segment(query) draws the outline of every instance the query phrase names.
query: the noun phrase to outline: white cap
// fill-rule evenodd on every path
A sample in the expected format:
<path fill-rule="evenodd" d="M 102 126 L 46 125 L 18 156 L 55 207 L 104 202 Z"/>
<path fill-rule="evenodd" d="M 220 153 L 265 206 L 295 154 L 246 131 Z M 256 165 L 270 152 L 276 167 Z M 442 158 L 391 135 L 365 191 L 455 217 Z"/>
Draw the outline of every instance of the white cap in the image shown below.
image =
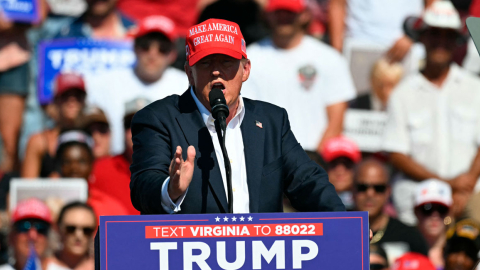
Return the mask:
<path fill-rule="evenodd" d="M 428 179 L 421 182 L 417 187 L 415 193 L 415 207 L 425 204 L 430 203 L 438 203 L 450 207 L 452 204 L 452 191 L 450 185 L 444 182 L 437 179 Z"/>
<path fill-rule="evenodd" d="M 449 0 L 441 0 L 439 1 L 435 1 L 430 7 L 426 9 L 422 17 L 423 23 L 430 27 L 444 28 L 448 28 L 458 30 L 462 29 L 462 23 L 458 12 L 453 5 Z"/>

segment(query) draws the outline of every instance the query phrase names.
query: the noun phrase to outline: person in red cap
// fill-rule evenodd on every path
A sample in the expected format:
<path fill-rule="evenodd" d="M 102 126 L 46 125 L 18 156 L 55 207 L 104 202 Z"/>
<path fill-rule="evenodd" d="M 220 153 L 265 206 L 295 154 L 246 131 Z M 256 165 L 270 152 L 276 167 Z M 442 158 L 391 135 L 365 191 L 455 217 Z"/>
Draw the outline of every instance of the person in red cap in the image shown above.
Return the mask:
<path fill-rule="evenodd" d="M 89 87 L 89 96 L 88 103 L 95 105 L 103 110 L 110 122 L 112 134 L 111 149 L 113 155 L 121 154 L 124 150 L 124 139 L 123 118 L 125 113 L 124 104 L 136 98 L 145 98 L 154 101 L 175 94 L 181 94 L 185 89 L 185 84 L 180 83 L 187 80 L 184 72 L 169 66 L 177 59 L 175 44 L 177 37 L 176 26 L 172 20 L 164 16 L 149 16 L 140 21 L 137 27 L 128 32 L 134 39 L 134 50 L 137 62 L 132 69 L 113 70 L 99 76 L 88 76 L 87 80 Z"/>
<path fill-rule="evenodd" d="M 339 195 L 348 211 L 354 209 L 354 204 L 352 194 L 354 167 L 361 159 L 361 154 L 359 149 L 355 142 L 345 137 L 337 137 L 327 141 L 321 153 L 324 161 L 326 162 L 326 169 L 329 177 L 329 181 L 335 186 L 336 191 Z"/>
<path fill-rule="evenodd" d="M 33 248 L 37 256 L 44 265 L 45 261 L 48 246 L 48 236 L 52 222 L 52 217 L 49 209 L 42 201 L 32 198 L 20 202 L 13 211 L 12 220 L 12 229 L 9 238 L 10 245 L 13 249 L 15 261 L 14 268 L 17 270 L 23 270 L 28 259 L 31 254 Z M 46 269 L 44 266 L 42 269 Z"/>
<path fill-rule="evenodd" d="M 386 252 L 388 256 L 390 265 L 400 256 L 409 251 L 416 252 L 424 255 L 428 255 L 428 248 L 427 244 L 419 230 L 413 227 L 409 227 L 400 221 L 388 215 L 385 208 L 390 195 L 389 176 L 388 168 L 381 162 L 373 158 L 362 160 L 355 169 L 353 193 L 356 209 L 358 211 L 368 211 L 370 228 L 373 232 L 373 236 L 371 240 L 371 244 L 375 244 L 383 248 Z"/>
<path fill-rule="evenodd" d="M 396 260 L 394 266 L 393 264 L 392 270 L 436 270 L 436 269 L 426 256 L 417 253 L 411 252 L 409 252 L 404 255 Z"/>
<path fill-rule="evenodd" d="M 57 149 L 58 136 L 61 130 L 74 128 L 80 124 L 80 120 L 82 115 L 82 111 L 85 106 L 86 89 L 84 80 L 82 76 L 74 73 L 61 73 L 56 78 L 54 88 L 54 99 L 53 108 L 55 112 L 52 116 L 56 122 L 55 127 L 33 135 L 31 136 L 27 145 L 25 156 L 21 172 L 21 176 L 26 178 L 49 177 L 55 169 L 55 153 Z"/>
<path fill-rule="evenodd" d="M 306 29 L 312 17 L 305 0 L 269 0 L 266 9 L 268 25 L 271 29 L 271 36 L 249 46 L 248 50 L 250 58 L 255 64 L 255 70 L 242 90 L 242 95 L 271 103 L 286 109 L 294 132 L 298 141 L 306 151 L 320 153 L 324 145 L 329 139 L 340 136 L 343 128 L 344 113 L 348 106 L 347 102 L 355 97 L 355 90 L 348 66 L 345 58 L 332 48 L 310 36 L 306 35 Z"/>
<path fill-rule="evenodd" d="M 130 168 L 132 173 L 130 186 L 132 202 L 135 208 L 145 214 L 164 213 L 218 213 L 231 211 L 235 213 L 266 212 L 282 212 L 283 192 L 287 195 L 295 208 L 304 211 L 344 211 L 345 208 L 328 179 L 326 172 L 309 158 L 294 136 L 285 110 L 274 105 L 245 98 L 240 95 L 242 85 L 249 77 L 252 65 L 247 56 L 246 45 L 239 27 L 236 23 L 218 19 L 210 19 L 188 29 L 186 45 L 187 59 L 185 69 L 190 87 L 180 96 L 174 95 L 152 103 L 135 114 L 132 122 L 133 148 L 133 162 Z M 210 92 L 219 94 L 219 101 L 223 95 L 229 112 L 226 121 L 226 131 L 225 144 L 231 164 L 231 189 L 228 188 L 224 159 L 215 128 L 210 97 Z"/>

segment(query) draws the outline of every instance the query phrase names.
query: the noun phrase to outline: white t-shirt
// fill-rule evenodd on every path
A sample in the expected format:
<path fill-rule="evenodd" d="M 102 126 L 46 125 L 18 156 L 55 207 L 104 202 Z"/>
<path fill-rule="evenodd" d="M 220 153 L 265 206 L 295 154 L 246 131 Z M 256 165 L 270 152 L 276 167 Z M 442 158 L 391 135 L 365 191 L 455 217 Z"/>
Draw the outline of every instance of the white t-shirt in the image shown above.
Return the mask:
<path fill-rule="evenodd" d="M 243 84 L 241 93 L 245 97 L 265 101 L 287 109 L 293 133 L 304 149 L 312 151 L 316 150 L 328 123 L 326 107 L 333 104 L 350 100 L 355 97 L 355 91 L 351 76 L 345 59 L 335 50 L 309 36 L 305 36 L 300 44 L 294 49 L 285 50 L 277 48 L 270 39 L 265 39 L 248 47 L 247 52 L 252 64 L 250 78 Z"/>
<path fill-rule="evenodd" d="M 391 96 L 388 107 L 388 119 L 384 134 L 383 147 L 385 151 L 402 153 L 411 157 L 422 166 L 443 178 L 452 178 L 468 171 L 480 145 L 480 79 L 461 69 L 458 65 L 453 64 L 446 79 L 441 88 L 436 87 L 421 74 L 411 75 L 398 85 Z"/>
<path fill-rule="evenodd" d="M 176 94 L 180 95 L 188 89 L 188 79 L 184 72 L 173 68 L 167 68 L 159 81 L 149 84 L 144 84 L 136 75 L 133 69 L 115 70 L 100 74 L 88 75 L 85 78 L 87 86 L 87 103 L 90 105 L 96 105 L 104 111 L 109 122 L 112 135 L 112 139 L 111 150 L 112 154 L 121 154 L 124 150 L 124 134 L 123 119 L 125 112 L 125 103 L 137 98 L 144 98 L 153 102 L 171 95 Z"/>
<path fill-rule="evenodd" d="M 417 16 L 421 14 L 424 9 L 424 0 L 347 0 L 346 31 L 346 37 L 369 42 L 368 41 L 381 45 L 390 46 L 399 38 L 403 35 L 403 24 L 405 19 L 409 16 Z"/>

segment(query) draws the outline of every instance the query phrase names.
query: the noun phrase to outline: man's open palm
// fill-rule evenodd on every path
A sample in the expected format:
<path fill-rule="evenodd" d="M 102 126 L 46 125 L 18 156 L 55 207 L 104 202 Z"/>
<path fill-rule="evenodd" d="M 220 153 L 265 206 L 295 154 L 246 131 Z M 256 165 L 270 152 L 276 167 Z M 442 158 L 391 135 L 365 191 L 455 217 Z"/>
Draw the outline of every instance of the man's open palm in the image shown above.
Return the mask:
<path fill-rule="evenodd" d="M 194 146 L 189 146 L 187 150 L 187 159 L 183 161 L 182 152 L 182 148 L 178 145 L 174 157 L 171 162 L 169 170 L 170 180 L 168 190 L 169 195 L 172 201 L 176 201 L 179 197 L 185 193 L 192 179 L 194 170 L 194 161 L 196 153 Z"/>

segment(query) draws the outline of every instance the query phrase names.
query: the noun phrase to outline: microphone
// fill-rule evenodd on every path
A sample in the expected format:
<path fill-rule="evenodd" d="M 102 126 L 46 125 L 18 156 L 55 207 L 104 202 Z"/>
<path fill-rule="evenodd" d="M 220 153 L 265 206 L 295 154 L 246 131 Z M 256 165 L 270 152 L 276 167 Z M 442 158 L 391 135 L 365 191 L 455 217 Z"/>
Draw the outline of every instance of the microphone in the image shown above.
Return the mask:
<path fill-rule="evenodd" d="M 229 115 L 229 111 L 223 92 L 219 89 L 212 89 L 209 94 L 210 104 L 211 108 L 212 116 L 215 120 L 215 127 L 222 152 L 224 160 L 224 162 L 227 186 L 227 195 L 229 207 L 228 212 L 233 214 L 233 194 L 232 189 L 231 168 L 230 159 L 229 159 L 225 143 L 226 131 L 226 119 Z"/>
<path fill-rule="evenodd" d="M 226 103 L 226 101 L 223 93 L 220 89 L 216 88 L 215 88 L 210 91 L 209 96 L 210 103 L 212 115 L 214 119 L 219 121 L 222 131 L 225 132 L 226 130 L 226 119 L 229 115 L 229 109 Z"/>

